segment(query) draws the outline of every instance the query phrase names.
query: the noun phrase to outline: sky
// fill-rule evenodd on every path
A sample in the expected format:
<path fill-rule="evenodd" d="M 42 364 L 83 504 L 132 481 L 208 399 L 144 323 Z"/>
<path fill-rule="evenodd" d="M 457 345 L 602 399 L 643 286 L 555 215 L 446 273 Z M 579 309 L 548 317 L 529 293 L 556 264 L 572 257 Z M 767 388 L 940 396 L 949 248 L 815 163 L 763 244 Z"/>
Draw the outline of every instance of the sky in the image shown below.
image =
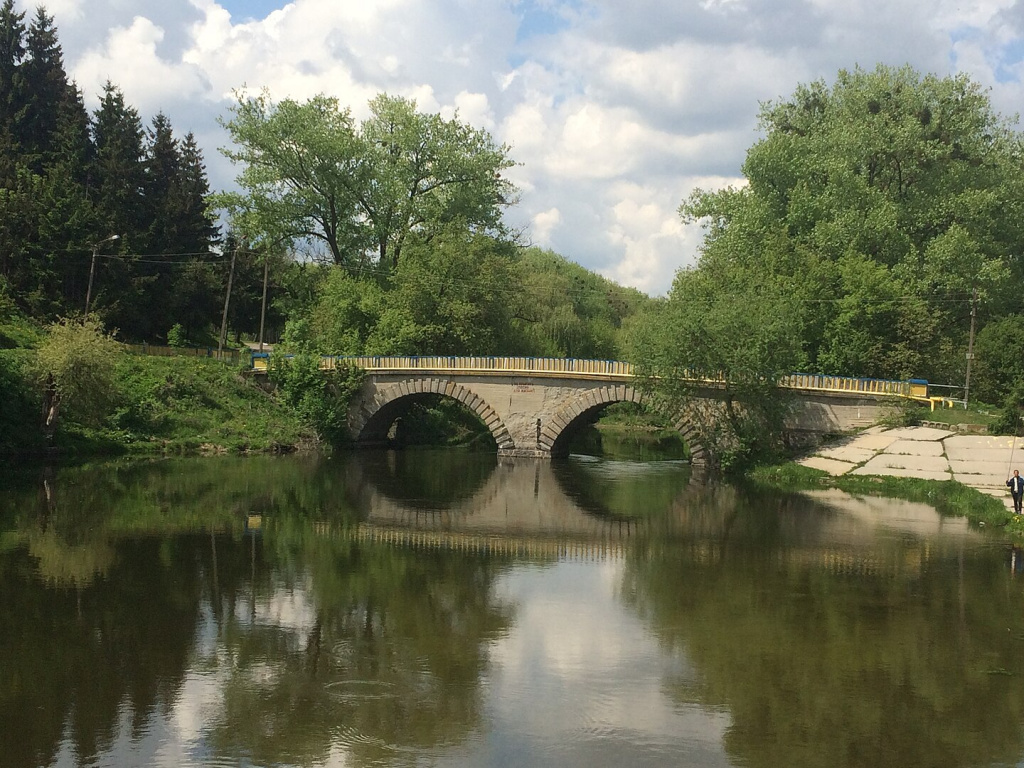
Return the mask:
<path fill-rule="evenodd" d="M 213 189 L 231 188 L 237 171 L 217 150 L 229 143 L 221 124 L 239 89 L 268 90 L 272 98 L 306 99 L 322 92 L 336 97 L 358 118 L 367 116 L 367 101 L 382 91 L 415 99 L 421 110 L 443 113 L 489 131 L 518 165 L 508 174 L 520 189 L 520 202 L 505 215 L 527 243 L 555 251 L 618 282 L 658 296 L 667 293 L 676 270 L 694 265 L 703 236 L 700 224 L 682 222 L 677 208 L 694 191 L 742 184 L 744 154 L 758 139 L 758 105 L 791 95 L 798 84 L 820 79 L 831 83 L 840 69 L 906 64 L 941 75 L 964 72 L 989 89 L 996 109 L 1008 117 L 1018 113 L 1024 92 L 1024 0 L 773 0 L 324 0 L 50 0 L 43 5 L 55 19 L 68 70 L 94 109 L 106 80 L 117 84 L 146 121 L 164 111 L 179 135 L 194 132 L 203 150 Z M 16 0 L 16 6 L 33 14 L 37 3 Z"/>

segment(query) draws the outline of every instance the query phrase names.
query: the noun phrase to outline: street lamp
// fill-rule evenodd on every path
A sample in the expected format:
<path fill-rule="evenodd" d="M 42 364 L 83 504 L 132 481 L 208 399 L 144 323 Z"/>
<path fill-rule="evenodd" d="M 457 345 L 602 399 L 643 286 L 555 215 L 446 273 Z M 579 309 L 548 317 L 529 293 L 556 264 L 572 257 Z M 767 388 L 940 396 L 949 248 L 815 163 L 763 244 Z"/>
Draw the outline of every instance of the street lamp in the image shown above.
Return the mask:
<path fill-rule="evenodd" d="M 92 287 L 98 251 L 101 245 L 120 239 L 120 235 L 114 234 L 96 243 L 92 247 L 92 257 L 85 304 L 85 316 L 88 317 L 89 311 Z"/>

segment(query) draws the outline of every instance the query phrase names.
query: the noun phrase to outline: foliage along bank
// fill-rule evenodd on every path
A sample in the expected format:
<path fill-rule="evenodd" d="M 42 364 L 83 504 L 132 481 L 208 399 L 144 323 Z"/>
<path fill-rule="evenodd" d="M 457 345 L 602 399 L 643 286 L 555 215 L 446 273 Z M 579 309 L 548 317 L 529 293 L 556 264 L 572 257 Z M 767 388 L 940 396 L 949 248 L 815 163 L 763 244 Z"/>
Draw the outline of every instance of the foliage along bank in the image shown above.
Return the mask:
<path fill-rule="evenodd" d="M 268 394 L 243 376 L 241 370 L 220 361 L 193 357 L 152 357 L 130 354 L 99 331 L 95 322 L 68 321 L 56 324 L 44 332 L 35 330 L 25 321 L 11 322 L 0 323 L 0 336 L 18 335 L 11 328 L 20 326 L 22 336 L 36 334 L 33 347 L 0 349 L 0 386 L 5 394 L 0 400 L 0 454 L 18 456 L 116 454 L 170 454 L 279 451 L 319 442 L 319 435 L 298 411 Z"/>
<path fill-rule="evenodd" d="M 683 404 L 693 403 L 694 391 L 678 381 L 680 372 L 723 380 L 723 409 L 703 420 L 704 439 L 728 467 L 742 467 L 777 450 L 784 409 L 775 385 L 781 375 L 797 371 L 896 379 L 917 377 L 955 386 L 965 381 L 972 318 L 979 329 L 972 384 L 990 404 L 1013 398 L 1013 430 L 1024 398 L 1019 390 L 1024 271 L 1024 181 L 1019 169 L 1024 141 L 1015 121 L 996 114 L 984 89 L 964 75 L 941 77 L 880 65 L 873 69 L 841 70 L 831 84 L 821 81 L 799 86 L 792 96 L 763 105 L 759 117 L 764 136 L 749 149 L 743 168 L 746 184 L 721 190 L 697 190 L 680 208 L 681 217 L 707 228 L 695 268 L 678 271 L 669 296 L 642 316 L 634 335 L 633 358 L 657 394 Z"/>

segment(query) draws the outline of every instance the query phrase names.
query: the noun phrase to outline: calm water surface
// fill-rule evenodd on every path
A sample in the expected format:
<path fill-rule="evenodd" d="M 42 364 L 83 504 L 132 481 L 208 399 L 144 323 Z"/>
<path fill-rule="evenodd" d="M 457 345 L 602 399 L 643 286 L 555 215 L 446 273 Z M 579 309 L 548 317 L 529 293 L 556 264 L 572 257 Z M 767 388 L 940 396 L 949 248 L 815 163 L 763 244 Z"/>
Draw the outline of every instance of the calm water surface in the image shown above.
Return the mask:
<path fill-rule="evenodd" d="M 988 766 L 1021 764 L 1024 753 L 1024 579 L 1017 552 L 921 505 L 837 494 L 771 495 L 700 483 L 678 462 L 634 463 L 582 458 L 561 462 L 500 462 L 496 457 L 447 451 L 295 458 L 201 459 L 0 474 L 0 766 L 831 766 Z"/>

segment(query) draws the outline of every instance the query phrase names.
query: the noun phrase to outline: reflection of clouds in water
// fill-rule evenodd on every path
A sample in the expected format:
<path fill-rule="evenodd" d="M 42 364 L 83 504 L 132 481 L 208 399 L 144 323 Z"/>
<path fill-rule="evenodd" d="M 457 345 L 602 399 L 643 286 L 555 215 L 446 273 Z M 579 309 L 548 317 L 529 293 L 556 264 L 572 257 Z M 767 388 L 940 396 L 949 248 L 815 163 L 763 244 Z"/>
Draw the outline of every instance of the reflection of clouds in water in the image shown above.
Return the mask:
<path fill-rule="evenodd" d="M 244 596 L 235 604 L 234 611 L 235 620 L 244 625 L 255 623 L 255 625 L 278 628 L 293 631 L 294 645 L 301 646 L 305 644 L 316 619 L 316 610 L 309 597 L 312 587 L 311 579 L 308 574 L 296 584 L 285 586 L 277 586 L 270 595 L 257 595 L 255 601 L 255 622 L 249 596 Z"/>
<path fill-rule="evenodd" d="M 615 597 L 624 577 L 622 560 L 591 563 L 560 563 L 550 568 L 516 568 L 497 584 L 497 598 L 517 604 L 515 629 L 491 647 L 487 691 L 491 738 L 478 747 L 490 751 L 487 755 L 465 753 L 465 764 L 506 764 L 613 765 L 627 758 L 631 764 L 663 764 L 665 760 L 700 766 L 730 765 L 722 747 L 723 734 L 731 722 L 727 714 L 702 712 L 698 707 L 679 707 L 663 694 L 665 679 L 694 678 L 693 672 L 663 655 L 653 634 Z"/>
<path fill-rule="evenodd" d="M 198 760 L 206 750 L 205 744 L 206 732 L 214 726 L 224 708 L 224 691 L 230 674 L 231 664 L 225 653 L 220 653 L 216 659 L 211 660 L 212 666 L 204 672 L 194 666 L 187 675 L 169 718 L 168 728 L 176 737 L 165 740 L 158 753 L 160 765 L 186 765 L 189 759 Z"/>

